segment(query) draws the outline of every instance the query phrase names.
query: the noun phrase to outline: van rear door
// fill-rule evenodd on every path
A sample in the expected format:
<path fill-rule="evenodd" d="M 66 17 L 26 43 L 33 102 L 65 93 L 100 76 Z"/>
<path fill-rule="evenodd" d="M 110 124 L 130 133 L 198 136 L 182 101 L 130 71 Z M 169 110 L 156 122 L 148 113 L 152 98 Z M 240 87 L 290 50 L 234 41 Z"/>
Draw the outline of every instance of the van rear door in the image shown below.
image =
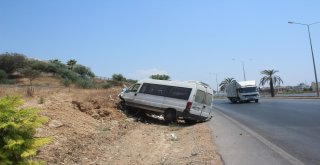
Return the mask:
<path fill-rule="evenodd" d="M 210 88 L 206 88 L 202 86 L 197 85 L 197 89 L 194 99 L 193 105 L 190 111 L 190 113 L 196 115 L 200 118 L 203 119 L 208 118 L 212 110 L 212 101 L 213 93 Z"/>
<path fill-rule="evenodd" d="M 210 115 L 213 109 L 212 108 L 213 95 L 213 91 L 211 89 L 207 88 L 206 91 L 206 95 L 204 104 L 201 115 L 202 116 L 206 118 L 208 118 Z"/>
<path fill-rule="evenodd" d="M 194 100 L 192 104 L 192 108 L 190 109 L 190 113 L 199 117 L 201 117 L 201 115 L 202 111 L 205 106 L 206 89 L 204 88 L 205 89 L 199 88 L 197 88 L 197 90 L 194 96 Z"/>

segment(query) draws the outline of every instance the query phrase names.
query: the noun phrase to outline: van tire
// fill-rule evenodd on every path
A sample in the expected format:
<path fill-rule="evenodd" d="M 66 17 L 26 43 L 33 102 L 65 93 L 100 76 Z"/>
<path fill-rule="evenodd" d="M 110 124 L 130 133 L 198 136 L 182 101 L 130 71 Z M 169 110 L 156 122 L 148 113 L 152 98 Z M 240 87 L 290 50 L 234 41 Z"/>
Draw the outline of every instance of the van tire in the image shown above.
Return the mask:
<path fill-rule="evenodd" d="M 128 107 L 126 105 L 124 100 L 120 100 L 117 105 L 117 108 L 120 110 L 124 111 L 128 109 Z"/>
<path fill-rule="evenodd" d="M 255 103 L 258 103 L 260 101 L 257 99 L 256 98 Z"/>
<path fill-rule="evenodd" d="M 164 115 L 164 120 L 168 123 L 176 122 L 177 118 L 176 120 L 176 111 L 173 109 L 168 109 L 164 112 L 163 117 Z"/>
<path fill-rule="evenodd" d="M 185 123 L 188 124 L 192 124 L 192 125 L 197 123 L 197 120 L 188 119 L 184 119 Z"/>

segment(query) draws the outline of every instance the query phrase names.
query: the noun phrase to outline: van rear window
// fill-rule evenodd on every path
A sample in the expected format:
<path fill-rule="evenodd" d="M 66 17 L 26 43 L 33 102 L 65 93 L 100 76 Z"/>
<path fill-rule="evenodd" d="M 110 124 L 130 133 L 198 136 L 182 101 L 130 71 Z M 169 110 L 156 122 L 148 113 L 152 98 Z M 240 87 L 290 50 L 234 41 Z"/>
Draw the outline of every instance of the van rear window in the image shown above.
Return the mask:
<path fill-rule="evenodd" d="M 156 84 L 144 83 L 141 88 L 139 92 L 142 93 L 153 95 L 162 96 L 179 99 L 188 100 L 192 89 L 190 88 L 179 87 L 163 85 Z"/>

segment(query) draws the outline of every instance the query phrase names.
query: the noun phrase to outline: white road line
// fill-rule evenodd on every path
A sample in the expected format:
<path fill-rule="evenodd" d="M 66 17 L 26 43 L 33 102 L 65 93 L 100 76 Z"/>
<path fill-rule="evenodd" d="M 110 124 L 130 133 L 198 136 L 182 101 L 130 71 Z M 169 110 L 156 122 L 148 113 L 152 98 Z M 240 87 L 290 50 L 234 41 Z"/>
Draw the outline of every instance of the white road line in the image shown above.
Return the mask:
<path fill-rule="evenodd" d="M 285 159 L 287 160 L 294 165 L 305 165 L 305 164 L 285 151 L 279 147 L 263 137 L 254 131 L 230 117 L 223 113 L 220 108 L 215 107 L 214 108 L 218 110 L 217 112 L 224 117 L 240 127 L 241 128 L 250 134 L 254 137 L 255 137 L 271 149 L 280 155 Z"/>

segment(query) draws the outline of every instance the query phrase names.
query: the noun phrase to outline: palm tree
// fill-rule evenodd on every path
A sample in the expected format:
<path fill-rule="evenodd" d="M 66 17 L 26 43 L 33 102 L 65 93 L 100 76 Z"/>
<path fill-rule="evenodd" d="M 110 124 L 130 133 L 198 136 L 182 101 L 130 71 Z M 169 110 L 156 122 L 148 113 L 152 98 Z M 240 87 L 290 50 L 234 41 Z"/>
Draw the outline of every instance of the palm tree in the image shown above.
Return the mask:
<path fill-rule="evenodd" d="M 219 85 L 221 91 L 224 91 L 226 87 L 228 84 L 234 83 L 237 81 L 233 78 L 225 78 Z"/>
<path fill-rule="evenodd" d="M 262 85 L 262 86 L 269 82 L 270 87 L 271 97 L 274 97 L 275 95 L 274 89 L 274 85 L 278 84 L 283 83 L 282 78 L 276 75 L 275 75 L 278 71 L 273 69 L 271 70 L 265 70 L 261 71 L 261 74 L 265 76 L 260 79 L 260 85 Z"/>
<path fill-rule="evenodd" d="M 67 66 L 68 65 L 70 70 L 73 70 L 74 65 L 78 62 L 77 61 L 73 59 L 71 59 L 67 62 Z"/>

